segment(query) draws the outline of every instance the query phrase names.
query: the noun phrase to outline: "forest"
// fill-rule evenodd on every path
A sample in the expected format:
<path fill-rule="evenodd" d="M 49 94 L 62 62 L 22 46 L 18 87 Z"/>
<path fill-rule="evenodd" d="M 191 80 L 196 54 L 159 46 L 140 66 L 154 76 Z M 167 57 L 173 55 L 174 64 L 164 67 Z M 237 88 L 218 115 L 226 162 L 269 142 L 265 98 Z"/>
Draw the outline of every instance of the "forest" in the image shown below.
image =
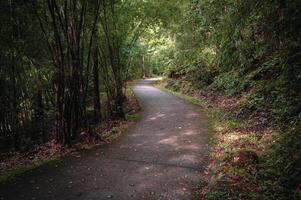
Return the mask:
<path fill-rule="evenodd" d="M 132 88 L 138 80 L 154 77 L 163 77 L 161 81 L 156 81 L 155 87 L 181 98 L 186 102 L 199 106 L 208 120 L 208 131 L 211 136 L 209 158 L 204 171 L 204 181 L 197 188 L 197 199 L 301 199 L 301 130 L 301 0 L 244 0 L 46 0 L 2 0 L 0 4 L 1 29 L 0 34 L 0 162 L 0 182 L 5 181 L 29 164 L 41 163 L 54 157 L 62 157 L 85 146 L 93 146 L 104 143 L 112 137 L 116 140 L 130 126 L 143 118 L 144 109 Z"/>

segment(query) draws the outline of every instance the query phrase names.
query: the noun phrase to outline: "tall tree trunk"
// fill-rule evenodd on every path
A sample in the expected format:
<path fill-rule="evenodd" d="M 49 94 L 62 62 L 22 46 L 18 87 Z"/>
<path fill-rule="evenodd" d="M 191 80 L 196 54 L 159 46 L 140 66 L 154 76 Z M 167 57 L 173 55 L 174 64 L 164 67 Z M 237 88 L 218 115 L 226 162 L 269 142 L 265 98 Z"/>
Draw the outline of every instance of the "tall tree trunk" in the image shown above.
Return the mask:
<path fill-rule="evenodd" d="M 101 114 L 101 106 L 100 99 L 99 82 L 99 64 L 97 48 L 95 48 L 94 53 L 93 59 L 94 63 L 93 68 L 93 81 L 94 99 L 94 121 L 95 123 L 99 123 L 100 122 L 102 117 Z"/>
<path fill-rule="evenodd" d="M 15 47 L 15 42 L 17 38 L 16 36 L 18 35 L 17 31 L 18 31 L 15 24 L 16 23 L 15 8 L 14 1 L 10 0 L 10 17 L 12 29 L 11 38 L 12 44 L 10 54 L 11 69 L 12 69 L 10 78 L 12 83 L 12 94 L 13 92 L 12 101 L 12 105 L 13 109 L 12 116 L 12 128 L 14 135 L 14 146 L 17 150 L 18 149 L 20 145 L 19 130 L 19 118 L 18 120 L 19 112 L 17 88 L 17 68 L 16 55 L 17 53 Z"/>

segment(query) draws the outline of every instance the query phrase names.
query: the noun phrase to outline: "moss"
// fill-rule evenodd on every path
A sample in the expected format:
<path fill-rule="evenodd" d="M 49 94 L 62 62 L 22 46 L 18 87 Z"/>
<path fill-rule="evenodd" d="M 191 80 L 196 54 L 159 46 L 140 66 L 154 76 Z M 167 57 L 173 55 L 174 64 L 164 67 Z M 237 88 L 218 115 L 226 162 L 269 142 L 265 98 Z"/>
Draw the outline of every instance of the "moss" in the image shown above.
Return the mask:
<path fill-rule="evenodd" d="M 137 121 L 141 119 L 141 114 L 139 113 L 135 113 L 131 114 L 127 114 L 126 116 L 126 120 L 132 122 L 133 122 Z"/>
<path fill-rule="evenodd" d="M 53 165 L 58 163 L 59 161 L 60 163 L 60 159 L 56 157 L 52 158 L 49 158 L 42 160 L 36 162 L 30 165 L 22 166 L 19 167 L 10 171 L 0 174 L 0 182 L 5 182 L 12 179 L 13 178 L 22 174 L 29 171 L 36 169 L 40 167 Z"/>

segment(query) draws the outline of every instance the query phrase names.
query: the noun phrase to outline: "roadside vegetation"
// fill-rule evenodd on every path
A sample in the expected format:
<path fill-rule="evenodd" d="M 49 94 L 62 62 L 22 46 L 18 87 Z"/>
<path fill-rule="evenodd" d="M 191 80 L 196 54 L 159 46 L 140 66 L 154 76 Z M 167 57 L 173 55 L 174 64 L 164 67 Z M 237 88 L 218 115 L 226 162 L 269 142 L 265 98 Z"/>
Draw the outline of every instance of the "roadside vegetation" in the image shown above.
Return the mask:
<path fill-rule="evenodd" d="M 199 192 L 202 199 L 301 199 L 300 182 L 299 178 L 301 174 L 300 163 L 301 150 L 300 113 L 301 108 L 300 91 L 301 76 L 300 65 L 300 37 L 296 36 L 300 33 L 300 3 L 295 1 L 239 1 L 192 1 L 187 8 L 187 12 L 183 13 L 181 23 L 174 31 L 173 42 L 169 49 L 165 51 L 166 79 L 161 83 L 161 87 L 195 98 L 206 112 L 210 120 L 213 138 L 211 160 L 205 172 L 206 182 L 201 185 Z"/>
<path fill-rule="evenodd" d="M 157 53 L 156 49 L 161 47 L 167 40 L 155 35 L 162 34 L 159 27 L 169 27 L 169 23 L 175 24 L 177 14 L 182 6 L 180 2 L 174 1 L 151 1 L 129 0 L 123 1 L 95 0 L 91 1 L 87 0 L 80 1 L 74 0 L 41 0 L 25 1 L 7 0 L 0 3 L 2 10 L 0 18 L 4 27 L 0 32 L 0 66 L 0 176 L 6 176 L 8 171 L 15 175 L 14 170 L 20 168 L 24 168 L 54 157 L 58 157 L 68 154 L 76 149 L 87 148 L 96 144 L 109 141 L 117 138 L 130 121 L 139 119 L 138 111 L 139 106 L 132 93 L 129 84 L 133 80 L 162 74 L 164 67 L 160 61 L 154 63 L 153 59 Z M 162 12 L 158 12 L 158 8 L 162 8 Z"/>
<path fill-rule="evenodd" d="M 68 147 L 60 145 L 55 139 L 51 139 L 47 142 L 42 144 L 36 145 L 25 151 L 10 151 L 1 153 L 0 176 L 0 182 L 6 181 L 27 171 L 35 169 L 41 166 L 55 164 L 61 161 L 61 158 L 70 155 L 78 154 L 81 150 L 89 149 L 97 146 L 114 142 L 121 134 L 125 133 L 130 126 L 140 118 L 141 105 L 140 105 L 131 88 L 129 87 L 126 92 L 126 97 L 124 109 L 125 115 L 125 119 L 115 120 L 117 119 L 103 119 L 101 123 L 90 127 L 89 132 L 82 132 L 77 140 L 72 142 L 72 146 Z"/>
<path fill-rule="evenodd" d="M 166 79 L 157 85 L 158 86 L 189 102 L 199 106 L 208 118 L 209 124 L 209 133 L 211 137 L 211 148 L 210 159 L 204 172 L 205 181 L 201 183 L 197 191 L 201 199 L 298 199 L 300 182 L 297 177 L 300 172 L 298 166 L 300 154 L 300 147 L 298 130 L 293 129 L 288 132 L 270 126 L 261 128 L 257 126 L 258 122 L 253 119 L 241 119 L 231 114 L 239 110 L 239 100 L 232 97 L 224 96 L 217 96 L 217 94 L 201 95 L 203 91 L 190 89 L 187 91 L 187 84 L 176 83 L 174 80 Z"/>
<path fill-rule="evenodd" d="M 4 27 L 0 32 L 0 173 L 5 172 L 61 155 L 68 154 L 76 149 L 89 148 L 103 142 L 109 142 L 117 138 L 129 123 L 139 118 L 139 104 L 130 91 L 128 84 L 132 80 L 159 75 L 166 76 L 160 86 L 183 95 L 187 95 L 206 112 L 211 123 L 213 141 L 210 161 L 205 172 L 206 181 L 199 188 L 200 199 L 273 199 L 288 200 L 301 199 L 301 162 L 301 65 L 301 2 L 293 0 L 273 0 L 269 1 L 255 0 L 236 1 L 232 0 L 93 0 L 33 0 L 27 1 L 5 0 L 0 3 L 2 10 L 0 18 Z"/>

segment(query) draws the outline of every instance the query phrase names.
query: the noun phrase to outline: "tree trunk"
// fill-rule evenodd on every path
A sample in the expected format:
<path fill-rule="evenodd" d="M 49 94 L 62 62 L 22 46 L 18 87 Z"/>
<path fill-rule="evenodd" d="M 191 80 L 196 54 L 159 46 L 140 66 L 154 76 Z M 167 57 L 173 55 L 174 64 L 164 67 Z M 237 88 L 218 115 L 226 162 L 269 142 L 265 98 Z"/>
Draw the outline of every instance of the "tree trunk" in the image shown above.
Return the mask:
<path fill-rule="evenodd" d="M 93 77 L 94 101 L 94 121 L 95 123 L 99 123 L 100 122 L 102 117 L 101 114 L 101 106 L 100 99 L 99 82 L 99 68 L 98 53 L 96 47 L 94 51 L 94 55 L 93 60 L 94 60 L 93 71 Z"/>

